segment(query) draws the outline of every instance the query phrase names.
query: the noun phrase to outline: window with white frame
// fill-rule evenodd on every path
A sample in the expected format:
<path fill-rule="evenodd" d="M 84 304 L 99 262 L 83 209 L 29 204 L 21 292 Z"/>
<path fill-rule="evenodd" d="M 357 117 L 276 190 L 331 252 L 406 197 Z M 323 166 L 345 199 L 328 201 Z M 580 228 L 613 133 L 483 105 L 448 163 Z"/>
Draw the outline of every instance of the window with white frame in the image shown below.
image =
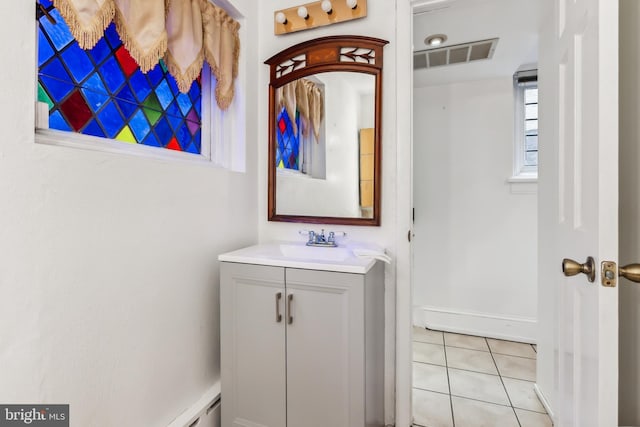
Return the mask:
<path fill-rule="evenodd" d="M 144 74 L 123 45 L 113 23 L 106 29 L 104 37 L 90 50 L 81 49 L 63 18 L 50 0 L 37 0 L 38 68 L 36 123 L 36 142 L 163 158 L 202 161 L 238 171 L 245 171 L 245 109 L 243 92 L 244 66 L 240 61 L 233 102 L 226 110 L 220 109 L 214 99 L 216 84 L 215 77 L 207 65 L 187 93 L 181 93 L 163 61 Z M 235 16 L 240 18 L 238 11 L 233 11 Z"/>
<path fill-rule="evenodd" d="M 514 76 L 515 100 L 515 136 L 514 159 L 514 178 L 528 179 L 536 179 L 538 170 L 538 93 L 537 70 L 519 71 Z"/>

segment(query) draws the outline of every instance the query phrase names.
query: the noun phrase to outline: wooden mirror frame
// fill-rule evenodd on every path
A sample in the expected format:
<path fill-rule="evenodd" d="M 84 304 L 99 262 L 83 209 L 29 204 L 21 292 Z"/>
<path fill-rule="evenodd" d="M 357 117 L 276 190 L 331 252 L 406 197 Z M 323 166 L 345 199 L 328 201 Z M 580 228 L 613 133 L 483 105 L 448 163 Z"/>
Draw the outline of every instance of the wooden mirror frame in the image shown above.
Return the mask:
<path fill-rule="evenodd" d="M 381 190 L 381 145 L 383 48 L 389 41 L 363 36 L 330 36 L 315 39 L 295 45 L 282 51 L 265 61 L 270 67 L 269 102 L 268 208 L 268 220 L 273 221 L 307 223 L 380 226 Z M 372 218 L 307 216 L 303 215 L 277 215 L 276 210 L 276 177 L 275 156 L 276 146 L 275 99 L 276 89 L 292 81 L 309 75 L 333 71 L 364 73 L 375 76 L 374 151 L 374 197 Z"/>

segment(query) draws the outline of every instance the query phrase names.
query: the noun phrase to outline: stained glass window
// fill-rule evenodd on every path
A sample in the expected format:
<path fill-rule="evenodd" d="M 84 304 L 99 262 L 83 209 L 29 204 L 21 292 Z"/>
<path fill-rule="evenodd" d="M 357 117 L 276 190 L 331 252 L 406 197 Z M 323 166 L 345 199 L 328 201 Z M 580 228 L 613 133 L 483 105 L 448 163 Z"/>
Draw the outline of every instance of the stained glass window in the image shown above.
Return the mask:
<path fill-rule="evenodd" d="M 300 170 L 299 158 L 300 144 L 300 137 L 299 133 L 300 127 L 300 113 L 296 111 L 295 119 L 298 132 L 294 132 L 293 126 L 286 109 L 283 107 L 278 116 L 276 121 L 277 125 L 276 133 L 277 137 L 276 158 L 276 167 L 284 169 Z"/>
<path fill-rule="evenodd" d="M 50 0 L 37 0 L 42 7 L 38 12 L 38 100 L 49 105 L 49 128 L 114 139 L 125 142 L 201 154 L 201 77 L 195 81 L 187 94 L 180 93 L 174 79 L 169 73 L 163 61 L 146 74 L 142 73 L 123 45 L 113 23 L 107 29 L 103 38 L 90 50 L 84 50 L 79 47 L 64 20 Z"/>

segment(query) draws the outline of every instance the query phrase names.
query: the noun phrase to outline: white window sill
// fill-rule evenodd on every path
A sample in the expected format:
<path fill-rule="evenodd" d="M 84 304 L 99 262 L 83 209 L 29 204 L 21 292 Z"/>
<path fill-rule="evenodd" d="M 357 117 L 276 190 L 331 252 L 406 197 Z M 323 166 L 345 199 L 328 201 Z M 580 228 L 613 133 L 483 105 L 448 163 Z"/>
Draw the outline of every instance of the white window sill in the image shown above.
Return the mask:
<path fill-rule="evenodd" d="M 521 174 L 519 175 L 515 175 L 511 177 L 506 180 L 510 187 L 510 192 L 513 194 L 537 194 L 537 185 L 538 179 L 537 174 Z"/>

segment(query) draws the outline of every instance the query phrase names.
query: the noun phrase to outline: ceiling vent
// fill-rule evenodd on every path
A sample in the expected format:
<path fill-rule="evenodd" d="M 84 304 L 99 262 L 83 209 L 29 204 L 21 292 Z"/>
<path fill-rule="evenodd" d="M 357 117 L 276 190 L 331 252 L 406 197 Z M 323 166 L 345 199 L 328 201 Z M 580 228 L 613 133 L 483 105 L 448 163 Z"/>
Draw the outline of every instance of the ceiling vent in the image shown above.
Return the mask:
<path fill-rule="evenodd" d="M 414 52 L 414 70 L 454 64 L 466 63 L 479 60 L 490 59 L 493 55 L 499 38 L 494 39 L 485 40 L 437 48 L 418 51 Z"/>

